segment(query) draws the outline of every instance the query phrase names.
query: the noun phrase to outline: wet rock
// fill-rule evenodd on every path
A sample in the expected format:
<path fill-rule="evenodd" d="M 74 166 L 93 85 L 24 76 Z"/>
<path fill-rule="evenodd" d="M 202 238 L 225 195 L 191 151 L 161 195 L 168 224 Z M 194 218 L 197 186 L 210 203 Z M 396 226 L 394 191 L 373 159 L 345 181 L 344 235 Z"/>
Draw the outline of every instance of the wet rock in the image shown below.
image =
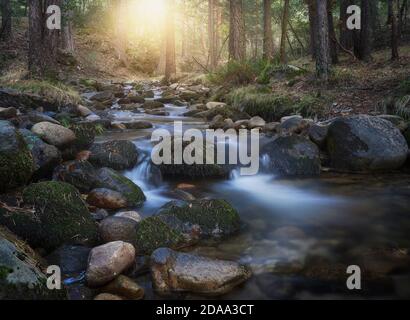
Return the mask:
<path fill-rule="evenodd" d="M 96 301 L 120 301 L 124 300 L 123 298 L 116 295 L 105 293 L 101 293 L 103 294 L 99 294 L 93 299 Z"/>
<path fill-rule="evenodd" d="M 140 96 L 133 96 L 131 95 L 124 98 L 121 98 L 118 102 L 118 104 L 122 105 L 133 104 L 141 104 L 145 103 L 145 98 Z"/>
<path fill-rule="evenodd" d="M 64 294 L 64 290 L 58 293 L 48 290 L 45 285 L 46 278 L 39 268 L 40 263 L 33 250 L 3 227 L 0 227 L 0 300 L 25 300 L 54 299 L 63 298 Z"/>
<path fill-rule="evenodd" d="M 49 265 L 56 265 L 60 267 L 63 274 L 68 275 L 82 272 L 86 270 L 88 262 L 88 257 L 91 250 L 90 248 L 82 246 L 64 245 L 63 246 L 54 251 L 46 257 L 46 259 Z"/>
<path fill-rule="evenodd" d="M 226 119 L 222 122 L 224 123 L 223 128 L 225 130 L 234 129 L 235 125 L 235 124 L 232 119 L 228 119 L 230 118 Z"/>
<path fill-rule="evenodd" d="M 92 114 L 88 116 L 87 116 L 85 120 L 91 122 L 96 122 L 101 120 L 101 117 L 97 115 L 93 114 Z"/>
<path fill-rule="evenodd" d="M 268 123 L 264 126 L 263 131 L 269 133 L 277 133 L 279 131 L 280 125 L 278 122 L 270 122 L 272 123 Z"/>
<path fill-rule="evenodd" d="M 70 161 L 72 162 L 67 162 L 55 168 L 53 175 L 54 180 L 68 183 L 76 187 L 79 191 L 83 193 L 87 193 L 94 189 L 98 181 L 96 177 L 97 173 L 96 169 L 87 161 Z"/>
<path fill-rule="evenodd" d="M 306 123 L 306 122 L 302 117 L 298 116 L 293 116 L 286 118 L 282 118 L 279 130 L 282 135 L 286 135 L 297 134 L 301 133 L 305 127 Z"/>
<path fill-rule="evenodd" d="M 17 109 L 13 107 L 8 107 L 10 108 L 0 108 L 0 120 L 7 120 L 13 118 L 15 118 L 17 115 Z"/>
<path fill-rule="evenodd" d="M 142 106 L 142 108 L 147 109 L 160 109 L 165 107 L 164 103 L 158 101 L 154 101 L 155 100 L 151 101 L 146 101 Z"/>
<path fill-rule="evenodd" d="M 222 107 L 226 107 L 227 105 L 226 103 L 218 102 L 209 102 L 206 104 L 206 108 L 209 110 Z"/>
<path fill-rule="evenodd" d="M 87 202 L 91 205 L 100 208 L 113 210 L 125 208 L 127 207 L 127 199 L 120 193 L 109 189 L 99 188 L 100 189 L 95 189 L 90 192 L 87 198 Z"/>
<path fill-rule="evenodd" d="M 286 137 L 279 137 L 264 146 L 261 151 L 265 156 L 267 160 L 264 164 L 269 172 L 281 176 L 318 176 L 321 171 L 321 166 L 320 155 L 318 147 L 309 140 L 303 137 L 297 136 L 288 136 Z"/>
<path fill-rule="evenodd" d="M 93 164 L 100 167 L 108 167 L 117 170 L 122 170 L 131 169 L 137 164 L 138 158 L 138 151 L 136 146 L 131 141 L 121 140 L 111 141 L 103 143 L 97 143 L 93 145 L 90 149 L 91 153 L 89 161 Z"/>
<path fill-rule="evenodd" d="M 235 287 L 248 280 L 252 274 L 244 267 L 234 262 L 219 260 L 213 260 L 203 257 L 184 253 L 180 253 L 164 248 L 160 248 L 153 253 L 151 257 L 151 271 L 154 287 L 157 293 L 164 295 L 175 293 L 189 292 L 209 296 L 217 296 L 225 294 L 229 292 Z"/>
<path fill-rule="evenodd" d="M 328 133 L 329 126 L 314 124 L 312 125 L 311 125 L 308 132 L 310 140 L 314 142 L 319 148 L 324 148 L 326 144 L 326 141 Z"/>
<path fill-rule="evenodd" d="M 113 170 L 108 168 L 102 168 L 97 171 L 96 176 L 97 182 L 95 188 L 105 188 L 113 190 L 118 192 L 125 196 L 128 202 L 128 207 L 134 207 L 141 206 L 145 202 L 146 198 L 142 190 L 135 184 L 132 181 Z"/>
<path fill-rule="evenodd" d="M 125 123 L 124 124 L 126 128 L 127 129 L 137 130 L 144 129 L 148 129 L 153 128 L 153 124 L 151 122 L 145 121 L 137 121 L 133 122 Z"/>
<path fill-rule="evenodd" d="M 136 238 L 137 222 L 133 220 L 128 218 L 118 217 L 109 217 L 104 219 L 100 225 L 100 230 L 99 228 L 101 238 L 105 244 L 114 241 L 123 241 L 128 243 L 135 244 Z"/>
<path fill-rule="evenodd" d="M 28 112 L 27 118 L 28 116 L 29 121 L 35 124 L 43 122 L 48 122 L 53 124 L 60 125 L 60 122 L 49 116 L 43 113 L 34 111 L 29 113 Z"/>
<path fill-rule="evenodd" d="M 0 209 L 0 223 L 6 226 L 17 235 L 34 247 L 38 247 L 50 250 L 54 249 L 64 244 L 94 244 L 98 239 L 98 232 L 97 227 L 79 193 L 74 187 L 68 184 L 59 182 L 40 182 L 42 183 L 33 184 L 26 188 L 23 193 L 23 201 L 27 208 L 17 208 L 10 212 L 5 209 Z"/>
<path fill-rule="evenodd" d="M 142 221 L 142 217 L 141 216 L 138 212 L 134 211 L 127 211 L 125 212 L 120 212 L 116 214 L 115 213 L 115 217 L 118 217 L 130 219 L 138 223 Z"/>
<path fill-rule="evenodd" d="M 131 244 L 120 241 L 115 241 L 92 249 L 89 258 L 88 267 L 86 273 L 87 284 L 91 287 L 99 287 L 107 284 L 116 278 L 133 265 L 135 258 L 135 249 Z"/>
<path fill-rule="evenodd" d="M 205 118 L 208 120 L 212 120 L 216 115 L 221 115 L 225 119 L 229 118 L 233 120 L 235 122 L 239 120 L 246 120 L 250 119 L 250 117 L 247 113 L 243 112 L 238 109 L 234 107 L 228 106 L 223 106 L 225 107 L 220 107 L 216 108 L 196 114 L 196 117 L 200 117 Z"/>
<path fill-rule="evenodd" d="M 224 127 L 224 117 L 221 115 L 216 115 L 212 120 L 209 125 L 209 128 L 212 129 L 220 129 Z"/>
<path fill-rule="evenodd" d="M 196 92 L 189 90 L 183 90 L 179 95 L 180 98 L 186 101 L 197 100 L 200 98 L 200 94 L 199 94 Z"/>
<path fill-rule="evenodd" d="M 35 171 L 34 162 L 30 150 L 25 141 L 24 138 L 18 130 L 7 121 L 0 120 L 0 193 L 26 184 L 30 179 Z"/>
<path fill-rule="evenodd" d="M 111 129 L 115 129 L 123 131 L 127 129 L 128 128 L 124 125 L 126 124 L 120 123 L 112 123 L 111 127 L 113 128 Z"/>
<path fill-rule="evenodd" d="M 172 94 L 167 94 L 162 97 L 155 100 L 155 101 L 160 102 L 165 104 L 168 103 L 173 103 L 176 99 L 177 101 L 178 97 Z"/>
<path fill-rule="evenodd" d="M 176 249 L 196 243 L 201 239 L 209 239 L 207 238 L 219 239 L 224 236 L 230 235 L 238 231 L 240 227 L 240 219 L 238 213 L 230 204 L 223 200 L 196 200 L 189 202 L 171 202 L 163 207 L 157 215 L 145 219 L 138 224 L 136 246 L 140 252 L 147 254 L 151 253 L 156 249 L 162 247 L 168 247 Z"/>
<path fill-rule="evenodd" d="M 97 92 L 89 95 L 88 98 L 88 99 L 92 101 L 103 102 L 109 100 L 111 100 L 113 97 L 113 95 L 111 91 L 104 91 L 100 92 Z"/>
<path fill-rule="evenodd" d="M 78 105 L 76 109 L 78 114 L 82 117 L 88 117 L 88 116 L 93 114 L 93 112 L 88 108 L 84 106 L 80 105 Z"/>
<path fill-rule="evenodd" d="M 34 161 L 34 168 L 33 179 L 39 179 L 45 177 L 51 176 L 54 169 L 62 160 L 61 152 L 55 147 L 51 145 L 47 144 L 37 136 L 30 131 L 25 129 L 19 131 L 20 132 L 29 149 L 31 154 Z"/>
<path fill-rule="evenodd" d="M 96 211 L 91 213 L 92 216 L 95 221 L 100 222 L 109 216 L 109 212 L 104 209 L 97 209 Z"/>
<path fill-rule="evenodd" d="M 60 148 L 67 146 L 71 144 L 76 140 L 76 136 L 73 131 L 62 126 L 58 125 L 48 122 L 41 122 L 36 124 L 32 127 L 31 131 L 37 135 L 47 143 Z"/>
<path fill-rule="evenodd" d="M 303 120 L 303 117 L 299 115 L 294 115 L 290 116 L 282 117 L 280 120 L 281 123 L 284 123 L 288 121 L 299 121 Z"/>
<path fill-rule="evenodd" d="M 155 109 L 151 110 L 146 110 L 145 113 L 150 115 L 161 116 L 169 116 L 170 114 L 170 113 L 164 110 L 160 109 Z"/>
<path fill-rule="evenodd" d="M 260 117 L 256 116 L 256 117 L 251 118 L 248 123 L 248 128 L 250 129 L 259 128 L 263 128 L 266 124 L 265 120 Z"/>
<path fill-rule="evenodd" d="M 130 300 L 139 300 L 143 299 L 144 295 L 144 289 L 131 279 L 125 276 L 121 275 L 120 276 L 107 285 L 100 289 L 104 292 L 120 296 Z"/>
<path fill-rule="evenodd" d="M 400 168 L 405 162 L 407 158 L 408 146 L 405 139 L 399 130 L 390 122 L 380 118 L 362 115 L 336 119 L 330 126 L 327 141 L 327 149 L 329 153 L 332 167 L 340 170 L 359 171 L 368 171 L 391 170 Z"/>

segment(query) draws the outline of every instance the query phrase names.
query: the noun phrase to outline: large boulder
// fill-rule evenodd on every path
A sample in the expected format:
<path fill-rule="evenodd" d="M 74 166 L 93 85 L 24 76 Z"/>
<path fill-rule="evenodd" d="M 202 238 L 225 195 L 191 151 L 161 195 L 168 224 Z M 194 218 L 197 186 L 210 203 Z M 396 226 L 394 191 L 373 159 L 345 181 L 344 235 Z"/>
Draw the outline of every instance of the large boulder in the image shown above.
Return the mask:
<path fill-rule="evenodd" d="M 0 300 L 28 300 L 63 299 L 66 291 L 62 290 L 60 292 L 48 290 L 45 285 L 46 281 L 46 277 L 39 267 L 40 263 L 38 258 L 34 251 L 23 242 L 8 231 L 7 229 L 0 227 Z"/>
<path fill-rule="evenodd" d="M 76 139 L 75 133 L 71 130 L 60 125 L 55 124 L 48 122 L 41 122 L 34 125 L 31 130 L 42 139 L 47 143 L 57 147 L 62 148 L 68 146 L 73 143 Z"/>
<path fill-rule="evenodd" d="M 91 153 L 89 161 L 93 164 L 99 167 L 108 167 L 117 170 L 122 170 L 131 169 L 137 164 L 138 158 L 138 151 L 136 146 L 132 142 L 124 140 L 120 140 L 116 141 L 111 141 L 103 143 L 97 143 L 93 145 L 90 149 Z"/>
<path fill-rule="evenodd" d="M 34 161 L 34 169 L 35 171 L 33 177 L 34 179 L 38 179 L 50 176 L 56 166 L 59 165 L 62 160 L 61 152 L 54 146 L 50 145 L 46 143 L 37 136 L 30 131 L 23 128 L 20 132 L 24 139 L 31 153 L 32 157 Z"/>
<path fill-rule="evenodd" d="M 235 262 L 219 260 L 213 260 L 205 257 L 183 253 L 179 253 L 166 248 L 159 248 L 151 255 L 151 271 L 154 287 L 157 293 L 161 295 L 169 295 L 173 293 L 182 293 L 186 292 L 209 296 L 219 296 L 227 293 L 250 278 L 251 273 L 246 267 L 242 266 Z"/>
<path fill-rule="evenodd" d="M 85 271 L 87 267 L 88 263 L 88 259 L 91 249 L 85 246 L 75 245 L 63 245 L 54 251 L 46 257 L 47 263 L 50 265 L 56 265 L 60 267 L 62 274 L 67 275 L 71 275 L 80 273 Z"/>
<path fill-rule="evenodd" d="M 4 120 L 11 119 L 16 117 L 18 112 L 17 113 L 17 109 L 13 107 L 5 108 L 0 107 L 0 120 Z"/>
<path fill-rule="evenodd" d="M 136 246 L 140 252 L 147 254 L 151 253 L 156 249 L 162 247 L 168 247 L 176 249 L 195 243 L 202 239 L 206 239 L 211 238 L 216 239 L 233 234 L 239 230 L 240 226 L 240 219 L 238 213 L 230 204 L 223 200 L 197 200 L 186 202 L 171 202 L 167 204 L 161 209 L 157 215 L 148 218 L 139 223 L 137 230 Z"/>
<path fill-rule="evenodd" d="M 297 176 L 318 176 L 321 171 L 321 166 L 320 155 L 318 147 L 309 140 L 303 137 L 294 135 L 294 136 L 279 137 L 264 146 L 261 151 L 264 156 L 264 162 L 263 164 L 268 171 L 276 175 L 292 177 Z"/>
<path fill-rule="evenodd" d="M 332 167 L 340 170 L 357 171 L 362 172 L 386 170 L 392 170 L 400 168 L 406 161 L 409 148 L 404 137 L 399 130 L 389 121 L 376 117 L 362 115 L 336 119 L 330 126 L 327 139 L 327 149 L 329 153 Z"/>
<path fill-rule="evenodd" d="M 135 261 L 135 249 L 131 244 L 120 241 L 111 242 L 93 249 L 90 254 L 86 275 L 88 286 L 93 287 L 100 287 L 109 283 L 115 279 L 132 266 Z"/>
<path fill-rule="evenodd" d="M 27 145 L 25 142 L 23 137 L 9 122 L 0 120 L 0 193 L 6 191 L 11 188 L 14 188 L 25 185 L 30 179 L 35 169 L 34 166 L 33 158 Z"/>
<path fill-rule="evenodd" d="M 108 168 L 102 168 L 96 171 L 96 183 L 95 188 L 105 188 L 110 189 L 116 191 L 120 193 L 126 198 L 128 203 L 128 207 L 134 207 L 141 206 L 145 202 L 146 198 L 143 192 L 140 187 L 133 183 L 132 181 L 113 170 Z"/>
<path fill-rule="evenodd" d="M 26 188 L 23 193 L 24 208 L 0 209 L 0 223 L 7 226 L 7 227 L 34 247 L 38 247 L 51 250 L 68 243 L 92 244 L 97 242 L 98 238 L 98 229 L 78 191 L 71 185 L 65 183 L 52 181 L 33 184 Z"/>

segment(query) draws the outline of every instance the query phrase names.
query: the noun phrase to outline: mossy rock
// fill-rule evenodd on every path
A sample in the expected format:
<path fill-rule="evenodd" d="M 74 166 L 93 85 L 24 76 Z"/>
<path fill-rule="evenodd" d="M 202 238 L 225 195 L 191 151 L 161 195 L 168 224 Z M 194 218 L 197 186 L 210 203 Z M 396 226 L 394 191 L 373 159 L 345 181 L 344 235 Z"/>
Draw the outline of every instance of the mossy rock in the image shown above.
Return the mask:
<path fill-rule="evenodd" d="M 108 168 L 102 168 L 97 171 L 96 178 L 97 182 L 96 183 L 95 188 L 105 188 L 113 190 L 118 192 L 125 196 L 127 200 L 130 207 L 135 206 L 135 207 L 140 206 L 146 201 L 146 197 L 140 187 L 124 176 L 113 170 Z"/>
<path fill-rule="evenodd" d="M 240 120 L 246 120 L 251 118 L 247 112 L 243 112 L 237 108 L 236 107 L 228 106 L 222 106 L 224 107 L 220 107 L 214 108 L 210 110 L 202 112 L 196 114 L 195 117 L 203 117 L 207 119 L 208 120 L 212 120 L 215 116 L 220 115 L 225 119 L 232 119 L 234 122 Z"/>
<path fill-rule="evenodd" d="M 63 244 L 68 243 L 95 244 L 98 239 L 98 229 L 78 191 L 72 186 L 66 183 L 50 181 L 33 184 L 26 188 L 23 193 L 23 199 L 27 209 L 19 209 L 10 211 L 0 208 L 0 223 L 5 225 L 11 230 L 34 247 L 40 247 L 49 250 L 54 249 Z"/>
<path fill-rule="evenodd" d="M 157 215 L 145 219 L 138 225 L 137 234 L 136 247 L 139 252 L 143 254 L 150 254 L 155 250 L 162 247 L 166 247 L 176 249 L 194 244 L 206 239 L 218 239 L 233 234 L 239 230 L 240 226 L 240 219 L 236 210 L 227 202 L 223 200 L 197 200 L 190 202 L 171 202 L 164 206 Z"/>
<path fill-rule="evenodd" d="M 0 121 L 0 193 L 18 187 L 25 185 L 31 178 L 34 172 L 34 160 L 28 147 L 21 134 L 7 121 Z"/>
<path fill-rule="evenodd" d="M 162 247 L 177 248 L 181 247 L 186 243 L 184 235 L 181 231 L 176 229 L 169 225 L 158 216 L 154 216 L 143 220 L 138 226 L 137 230 L 136 241 L 135 245 L 139 253 L 149 255 L 158 248 Z"/>
<path fill-rule="evenodd" d="M 66 294 L 65 290 L 48 290 L 46 286 L 46 278 L 41 269 L 41 263 L 40 259 L 30 247 L 26 243 L 19 239 L 8 230 L 0 226 L 0 300 L 57 300 L 66 298 Z"/>
<path fill-rule="evenodd" d="M 217 237 L 230 235 L 238 231 L 240 227 L 240 218 L 238 213 L 226 200 L 214 199 L 210 200 L 206 199 L 204 200 L 196 200 L 188 202 L 178 202 L 174 201 L 167 204 L 160 210 L 159 215 L 166 215 L 174 217 L 187 224 L 200 226 L 202 237 Z"/>
<path fill-rule="evenodd" d="M 102 143 L 96 143 L 92 145 L 90 149 L 91 153 L 89 161 L 94 165 L 98 167 L 108 167 L 117 170 L 121 170 L 132 169 L 136 165 L 138 161 L 139 153 L 137 148 L 133 142 L 126 140 L 115 140 Z"/>

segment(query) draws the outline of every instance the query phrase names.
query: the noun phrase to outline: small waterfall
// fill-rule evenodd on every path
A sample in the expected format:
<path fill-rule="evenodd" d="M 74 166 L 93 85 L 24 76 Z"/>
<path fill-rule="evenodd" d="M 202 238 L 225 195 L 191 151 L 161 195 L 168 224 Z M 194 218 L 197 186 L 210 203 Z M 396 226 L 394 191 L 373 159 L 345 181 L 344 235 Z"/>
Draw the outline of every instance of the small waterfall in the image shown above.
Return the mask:
<path fill-rule="evenodd" d="M 146 190 L 150 190 L 157 187 L 161 185 L 162 181 L 162 175 L 160 171 L 157 167 L 152 164 L 150 157 L 145 155 L 138 165 L 132 170 L 126 173 L 126 176 L 133 181 L 143 189 Z"/>

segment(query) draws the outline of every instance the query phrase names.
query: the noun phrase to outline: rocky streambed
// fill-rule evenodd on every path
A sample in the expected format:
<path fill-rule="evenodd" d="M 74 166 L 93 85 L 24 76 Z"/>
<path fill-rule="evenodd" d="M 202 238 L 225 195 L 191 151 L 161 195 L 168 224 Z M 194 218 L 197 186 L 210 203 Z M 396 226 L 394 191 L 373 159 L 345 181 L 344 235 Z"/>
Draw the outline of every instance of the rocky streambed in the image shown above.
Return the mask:
<path fill-rule="evenodd" d="M 22 97 L 6 90 L 1 93 L 8 106 L 1 104 L 0 115 L 0 181 L 0 298 L 57 298 L 102 300 L 213 297 L 223 298 L 288 299 L 328 297 L 349 298 L 406 298 L 410 297 L 409 230 L 410 179 L 408 163 L 409 124 L 401 118 L 389 115 L 344 117 L 318 123 L 297 115 L 278 119 L 270 123 L 220 102 L 209 102 L 210 90 L 202 85 L 176 84 L 166 87 L 153 82 L 112 84 L 80 81 L 77 86 L 83 93 L 84 105 L 54 107 L 31 97 Z M 156 166 L 151 161 L 151 134 L 154 129 L 172 130 L 175 120 L 183 123 L 182 129 L 260 129 L 260 174 L 248 177 L 239 175 L 239 166 L 209 165 L 182 165 Z M 60 265 L 64 282 L 64 291 L 51 291 L 44 287 L 45 270 L 48 265 Z M 361 292 L 346 290 L 347 268 L 350 264 L 362 267 L 365 287 Z"/>

